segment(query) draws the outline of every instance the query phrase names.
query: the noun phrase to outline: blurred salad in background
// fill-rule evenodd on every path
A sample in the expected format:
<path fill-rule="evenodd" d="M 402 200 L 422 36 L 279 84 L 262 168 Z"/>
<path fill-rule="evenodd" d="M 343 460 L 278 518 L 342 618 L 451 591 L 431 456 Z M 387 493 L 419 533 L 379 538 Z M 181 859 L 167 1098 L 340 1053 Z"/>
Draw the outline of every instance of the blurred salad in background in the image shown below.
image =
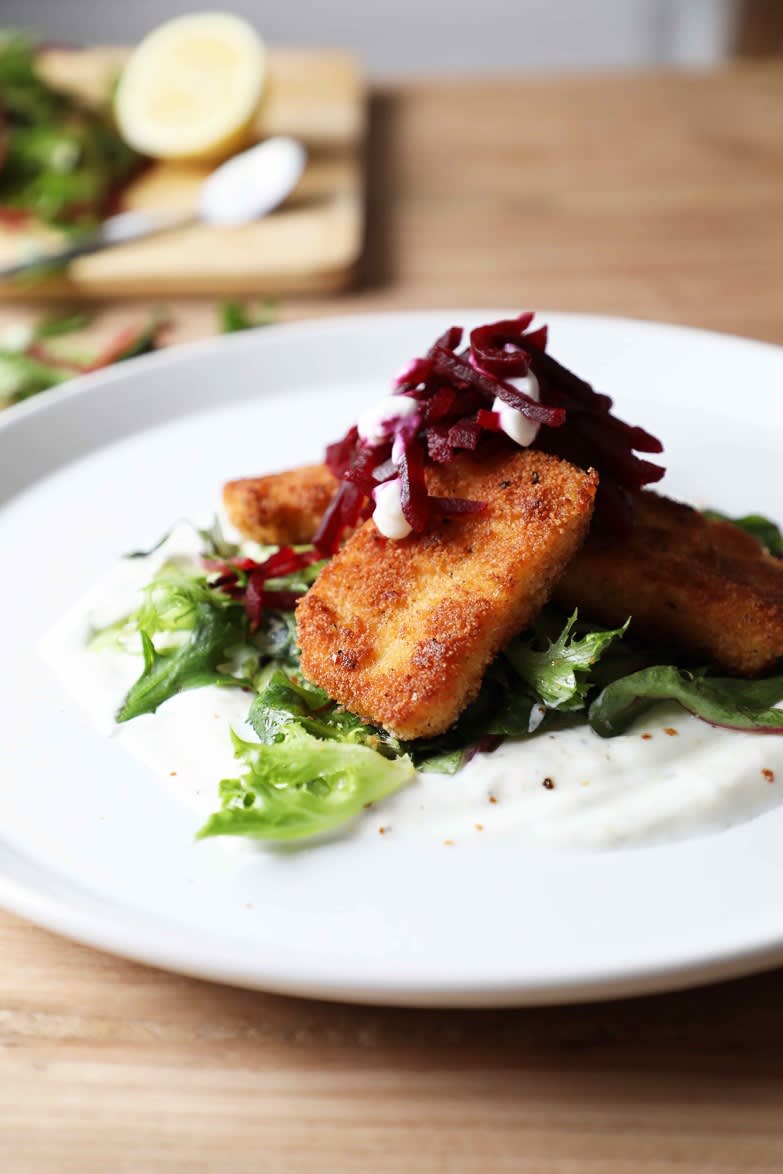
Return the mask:
<path fill-rule="evenodd" d="M 39 70 L 35 42 L 25 34 L 10 32 L 0 35 L 0 220 L 10 226 L 23 226 L 30 218 L 72 233 L 88 230 L 117 207 L 123 190 L 143 164 L 143 158 L 127 145 L 113 125 L 110 109 L 112 95 L 108 86 L 104 106 L 89 106 L 73 95 L 52 87 Z"/>
<path fill-rule="evenodd" d="M 0 409 L 7 408 L 75 377 L 157 349 L 165 339 L 169 318 L 163 309 L 155 308 L 141 320 L 124 327 L 99 346 L 89 334 L 93 316 L 81 309 L 43 316 L 35 322 L 19 321 L 0 330 Z M 259 303 L 223 300 L 216 308 L 216 323 L 219 333 L 233 333 L 272 324 L 277 318 L 277 304 L 268 299 Z"/>

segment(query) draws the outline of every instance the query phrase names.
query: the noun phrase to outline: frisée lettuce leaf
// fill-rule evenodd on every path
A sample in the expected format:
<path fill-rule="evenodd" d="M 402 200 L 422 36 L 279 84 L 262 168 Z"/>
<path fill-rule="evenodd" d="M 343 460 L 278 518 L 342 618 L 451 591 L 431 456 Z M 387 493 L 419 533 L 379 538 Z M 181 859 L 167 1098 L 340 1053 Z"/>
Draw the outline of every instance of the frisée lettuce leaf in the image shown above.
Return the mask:
<path fill-rule="evenodd" d="M 269 743 L 283 739 L 287 729 L 293 722 L 317 738 L 370 745 L 374 749 L 379 749 L 383 743 L 394 754 L 399 753 L 399 743 L 379 728 L 364 723 L 358 717 L 332 701 L 324 691 L 302 680 L 298 681 L 278 669 L 273 674 L 251 705 L 248 721 L 262 742 Z"/>
<path fill-rule="evenodd" d="M 388 759 L 368 746 L 352 741 L 319 738 L 310 733 L 297 720 L 280 725 L 274 741 L 259 743 L 245 741 L 232 731 L 235 754 L 247 769 L 240 777 L 222 780 L 220 784 L 221 809 L 210 817 L 198 833 L 198 839 L 222 835 L 237 835 L 260 839 L 281 841 L 303 839 L 328 832 L 360 814 L 364 808 L 397 790 L 413 778 L 415 769 L 409 756 Z"/>
<path fill-rule="evenodd" d="M 623 638 L 631 619 L 620 628 L 609 630 L 583 625 L 577 628 L 578 616 L 575 610 L 555 640 L 547 639 L 547 647 L 538 649 L 535 641 L 526 636 L 516 638 L 506 648 L 505 655 L 528 691 L 549 708 L 565 712 L 584 709 L 587 696 L 591 687 L 590 670 L 615 639 Z"/>

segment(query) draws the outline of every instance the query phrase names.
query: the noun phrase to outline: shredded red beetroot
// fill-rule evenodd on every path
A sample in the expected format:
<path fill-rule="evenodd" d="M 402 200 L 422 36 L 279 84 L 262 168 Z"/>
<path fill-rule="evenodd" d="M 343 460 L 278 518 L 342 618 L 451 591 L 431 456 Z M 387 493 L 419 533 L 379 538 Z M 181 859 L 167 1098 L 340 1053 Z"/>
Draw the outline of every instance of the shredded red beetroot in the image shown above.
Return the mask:
<path fill-rule="evenodd" d="M 300 596 L 298 592 L 287 590 L 266 590 L 266 583 L 270 580 L 285 577 L 317 561 L 320 556 L 313 550 L 297 552 L 290 547 L 280 547 L 261 563 L 248 558 L 224 561 L 211 559 L 202 559 L 205 569 L 218 573 L 218 577 L 210 582 L 211 587 L 221 590 L 233 598 L 243 601 L 250 621 L 251 630 L 255 630 L 260 624 L 264 608 L 292 610 Z"/>
<path fill-rule="evenodd" d="M 425 477 L 425 454 L 418 437 L 413 437 L 403 443 L 399 461 L 399 473 L 401 486 L 400 495 L 402 513 L 414 532 L 422 532 L 426 527 L 430 517 L 429 502 Z"/>
<path fill-rule="evenodd" d="M 641 428 L 629 425 L 612 414 L 613 401 L 609 396 L 596 393 L 590 385 L 564 367 L 528 339 L 526 343 L 539 383 L 542 401 L 565 408 L 568 424 L 556 434 L 542 430 L 537 437 L 535 446 L 586 469 L 592 467 L 598 470 L 600 477 L 594 519 L 595 530 L 610 536 L 627 534 L 633 519 L 631 494 L 661 479 L 665 472 L 664 467 L 636 456 L 636 452 L 662 453 L 662 442 Z"/>
<path fill-rule="evenodd" d="M 425 356 L 413 359 L 395 380 L 395 392 L 417 400 L 417 411 L 397 420 L 384 443 L 368 445 L 354 428 L 327 449 L 326 464 L 342 483 L 322 520 L 314 542 L 321 554 L 335 554 L 346 532 L 373 512 L 372 489 L 396 475 L 399 479 L 402 512 L 415 533 L 425 530 L 433 514 L 471 514 L 483 508 L 485 503 L 430 497 L 426 485 L 426 464 L 449 464 L 459 452 L 469 451 L 479 460 L 506 448 L 511 451 L 518 446 L 503 432 L 500 413 L 493 409 L 496 398 L 539 426 L 533 446 L 560 456 L 584 468 L 597 468 L 601 478 L 596 510 L 597 526 L 613 533 L 622 533 L 630 523 L 630 494 L 663 476 L 664 469 L 635 454 L 662 452 L 661 442 L 640 428 L 629 426 L 611 414 L 612 401 L 547 355 L 547 326 L 530 329 L 534 314 L 525 312 L 518 317 L 480 326 L 471 332 L 469 346 L 458 353 L 464 330 L 454 325 L 436 340 Z M 540 402 L 509 382 L 533 373 L 538 381 Z"/>

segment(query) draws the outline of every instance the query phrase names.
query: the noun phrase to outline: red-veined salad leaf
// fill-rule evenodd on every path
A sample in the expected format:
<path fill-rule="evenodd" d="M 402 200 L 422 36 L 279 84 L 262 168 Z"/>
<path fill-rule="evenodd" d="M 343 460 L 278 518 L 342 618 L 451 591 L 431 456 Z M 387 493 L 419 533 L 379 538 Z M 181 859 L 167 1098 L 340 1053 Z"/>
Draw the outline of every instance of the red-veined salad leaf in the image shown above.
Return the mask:
<path fill-rule="evenodd" d="M 607 686 L 590 705 L 588 713 L 591 728 L 602 737 L 612 737 L 623 733 L 656 703 L 667 701 L 676 702 L 689 712 L 712 725 L 739 730 L 783 734 L 783 710 L 774 707 L 783 700 L 783 674 L 757 680 L 710 676 L 704 671 L 693 671 L 659 664 L 622 677 Z"/>

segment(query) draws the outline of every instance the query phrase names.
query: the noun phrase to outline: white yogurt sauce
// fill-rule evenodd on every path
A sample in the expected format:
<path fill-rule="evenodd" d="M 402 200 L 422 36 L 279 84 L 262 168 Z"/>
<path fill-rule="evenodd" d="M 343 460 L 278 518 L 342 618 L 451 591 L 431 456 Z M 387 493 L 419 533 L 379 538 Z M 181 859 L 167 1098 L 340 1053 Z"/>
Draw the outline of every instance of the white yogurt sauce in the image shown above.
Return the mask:
<path fill-rule="evenodd" d="M 505 403 L 500 397 L 495 397 L 491 411 L 499 413 L 501 430 L 523 448 L 531 445 L 537 436 L 540 426 L 537 422 L 532 421 L 516 409 Z M 510 379 L 506 382 L 538 403 L 540 400 L 540 390 L 538 380 L 533 372 L 529 371 L 527 376 Z"/>
<path fill-rule="evenodd" d="M 396 477 L 383 483 L 373 490 L 373 498 L 375 505 L 372 517 L 377 529 L 386 537 L 393 540 L 400 540 L 406 537 L 412 532 L 412 528 L 405 517 L 402 509 L 401 492 L 401 481 Z"/>
<path fill-rule="evenodd" d="M 401 395 L 390 395 L 380 399 L 360 415 L 357 421 L 358 436 L 369 445 L 378 445 L 390 437 L 398 420 L 406 418 L 416 412 L 419 406 L 416 400 L 409 396 Z"/>
<path fill-rule="evenodd" d="M 502 745 L 493 755 L 478 755 L 455 776 L 420 774 L 410 786 L 366 812 L 350 834 L 376 838 L 380 829 L 392 836 L 464 843 L 478 836 L 501 836 L 517 842 L 567 850 L 595 850 L 670 841 L 722 830 L 768 811 L 783 800 L 783 738 L 714 729 L 674 707 L 659 710 L 627 735 L 604 741 L 584 726 Z M 157 712 L 116 727 L 112 716 L 141 669 L 141 657 L 109 650 L 89 651 L 85 643 L 90 630 L 119 617 L 135 606 L 136 594 L 167 556 L 194 554 L 198 546 L 187 527 L 178 528 L 163 548 L 147 558 L 119 563 L 43 641 L 41 654 L 97 726 L 149 767 L 194 813 L 194 827 L 218 806 L 218 780 L 238 773 L 228 734 L 231 725 L 244 737 L 254 737 L 244 722 L 251 698 L 239 689 L 211 687 L 186 692 L 165 703 Z"/>

